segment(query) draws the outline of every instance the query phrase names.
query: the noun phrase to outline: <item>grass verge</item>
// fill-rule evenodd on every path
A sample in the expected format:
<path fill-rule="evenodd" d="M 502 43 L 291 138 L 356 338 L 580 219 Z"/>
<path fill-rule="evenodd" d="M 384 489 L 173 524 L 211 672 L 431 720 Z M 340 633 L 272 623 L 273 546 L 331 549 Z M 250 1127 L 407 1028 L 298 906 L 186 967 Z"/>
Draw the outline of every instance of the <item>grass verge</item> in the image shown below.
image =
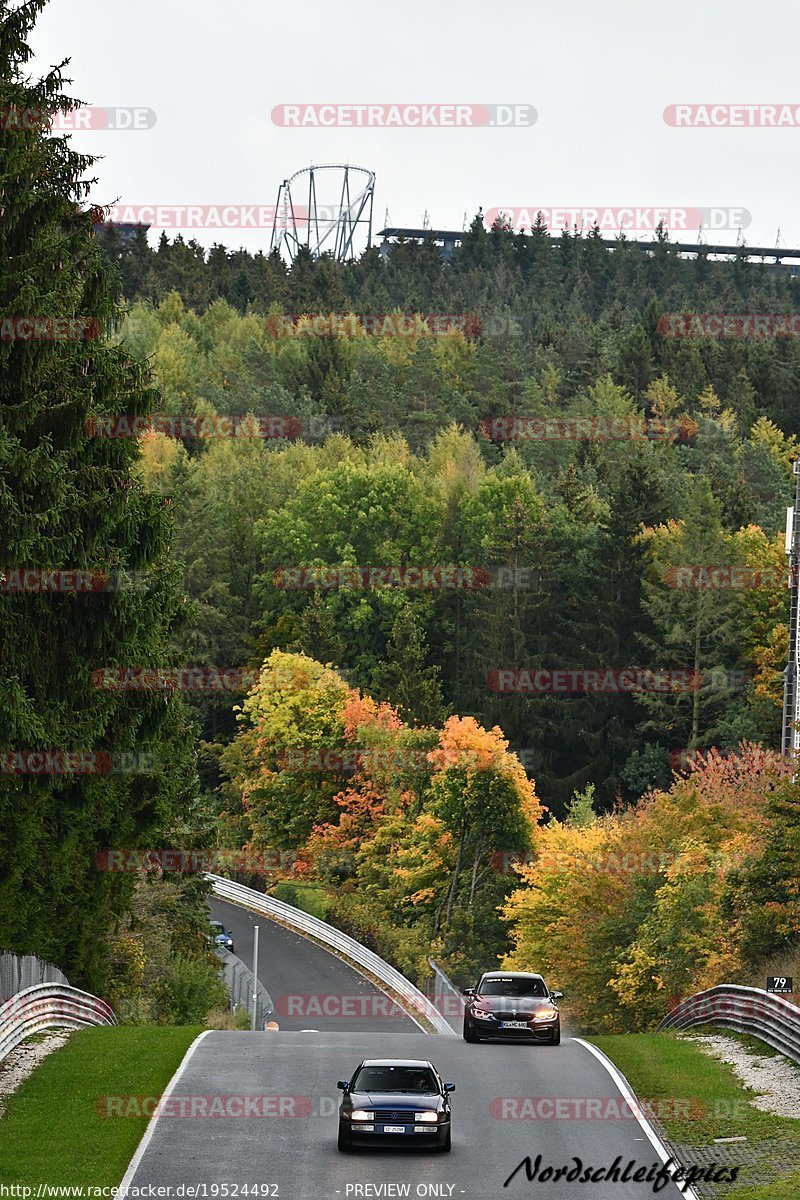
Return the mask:
<path fill-rule="evenodd" d="M 314 883 L 281 881 L 272 888 L 270 894 L 276 898 L 292 905 L 321 920 L 325 920 L 331 905 L 331 897 L 324 886 Z"/>
<path fill-rule="evenodd" d="M 752 1187 L 737 1188 L 726 1196 L 726 1200 L 796 1200 L 800 1194 L 800 1173 L 794 1173 L 790 1176 L 786 1176 L 773 1183 Z"/>
<path fill-rule="evenodd" d="M 713 1146 L 715 1138 L 746 1137 L 752 1149 L 768 1147 L 769 1141 L 795 1139 L 800 1156 L 800 1120 L 762 1112 L 750 1104 L 756 1093 L 740 1082 L 732 1067 L 706 1054 L 690 1040 L 664 1033 L 593 1037 L 589 1039 L 613 1061 L 627 1078 L 638 1098 L 650 1107 L 674 1143 L 696 1147 Z M 800 1195 L 800 1175 L 794 1173 L 763 1186 L 735 1187 L 723 1193 L 732 1200 L 797 1200 Z M 726 1030 L 706 1029 L 702 1031 L 727 1034 Z M 760 1052 L 762 1043 L 754 1043 Z"/>
<path fill-rule="evenodd" d="M 112 1118 L 102 1117 L 95 1106 L 101 1096 L 160 1096 L 201 1027 L 124 1026 L 91 1028 L 74 1032 L 66 1045 L 48 1056 L 14 1094 L 7 1098 L 6 1111 L 0 1122 L 0 1184 L 118 1185 L 148 1123 L 148 1117 Z"/>

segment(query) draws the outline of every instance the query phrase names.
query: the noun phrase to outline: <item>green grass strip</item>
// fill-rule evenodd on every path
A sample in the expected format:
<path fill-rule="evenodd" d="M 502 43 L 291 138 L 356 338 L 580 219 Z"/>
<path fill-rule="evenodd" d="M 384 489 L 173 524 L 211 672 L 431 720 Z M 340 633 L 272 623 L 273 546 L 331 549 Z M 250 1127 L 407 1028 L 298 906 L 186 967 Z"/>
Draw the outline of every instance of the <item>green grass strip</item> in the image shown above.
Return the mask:
<path fill-rule="evenodd" d="M 694 1147 L 713 1146 L 715 1138 L 746 1137 L 751 1147 L 763 1146 L 774 1139 L 795 1138 L 800 1154 L 800 1120 L 761 1112 L 750 1104 L 756 1093 L 741 1083 L 731 1066 L 708 1055 L 690 1040 L 679 1039 L 672 1033 L 663 1033 L 592 1037 L 588 1039 L 606 1054 L 624 1074 L 640 1101 L 647 1102 L 673 1142 Z M 797 1200 L 800 1195 L 800 1175 L 794 1173 L 767 1185 L 736 1187 L 724 1193 L 727 1200 Z M 727 1033 L 724 1029 L 703 1031 Z"/>
<path fill-rule="evenodd" d="M 148 1123 L 148 1117 L 110 1118 L 99 1115 L 98 1100 L 104 1096 L 161 1096 L 187 1049 L 202 1029 L 191 1027 L 124 1026 L 91 1028 L 74 1032 L 67 1044 L 47 1057 L 13 1095 L 7 1098 L 5 1115 L 0 1120 L 0 1183 L 32 1185 L 40 1184 L 105 1186 L 119 1183 Z"/>
<path fill-rule="evenodd" d="M 800 1195 L 800 1173 L 794 1173 L 790 1176 L 786 1176 L 772 1183 L 753 1187 L 737 1188 L 730 1192 L 726 1193 L 725 1200 L 797 1200 Z"/>

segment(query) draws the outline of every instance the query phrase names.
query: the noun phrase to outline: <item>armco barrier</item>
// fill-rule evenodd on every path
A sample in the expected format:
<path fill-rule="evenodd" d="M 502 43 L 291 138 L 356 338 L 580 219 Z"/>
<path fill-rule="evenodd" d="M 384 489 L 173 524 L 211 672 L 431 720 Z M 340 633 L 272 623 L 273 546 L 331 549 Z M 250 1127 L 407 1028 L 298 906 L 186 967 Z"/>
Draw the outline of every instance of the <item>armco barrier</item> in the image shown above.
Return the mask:
<path fill-rule="evenodd" d="M 355 966 L 428 1031 L 455 1037 L 455 1031 L 427 997 L 397 970 L 377 955 L 341 931 L 291 905 L 216 875 L 210 874 L 205 877 L 210 881 L 215 895 L 222 899 L 254 911 L 309 938 Z"/>
<path fill-rule="evenodd" d="M 466 1003 L 463 993 L 458 990 L 444 971 L 430 956 L 428 962 L 433 972 L 433 1002 L 438 1011 L 445 1015 L 456 1032 L 460 1034 L 462 1027 Z"/>
<path fill-rule="evenodd" d="M 254 988 L 252 972 L 241 959 L 221 946 L 215 946 L 215 953 L 222 963 L 222 978 L 228 990 L 232 1008 L 240 1008 L 252 1013 L 252 1000 L 254 989 L 257 997 L 256 1004 L 256 1029 L 263 1029 L 265 1022 L 274 1015 L 274 1003 L 269 993 L 261 982 L 257 981 Z"/>
<path fill-rule="evenodd" d="M 0 1062 L 12 1050 L 29 1036 L 44 1030 L 56 1028 L 73 1029 L 96 1025 L 113 1025 L 117 1023 L 112 1009 L 106 1002 L 90 994 L 69 986 L 57 984 L 40 984 L 17 993 L 0 1006 Z"/>
<path fill-rule="evenodd" d="M 49 983 L 69 986 L 69 981 L 59 968 L 32 955 L 19 955 L 12 952 L 1 952 L 0 957 L 0 1005 L 10 997 L 19 992 L 40 984 Z"/>
<path fill-rule="evenodd" d="M 737 985 L 721 985 L 688 997 L 673 1009 L 661 1023 L 659 1029 L 682 1029 L 711 1024 L 754 1036 L 796 1062 L 800 1063 L 800 1008 L 780 997 L 756 988 Z"/>

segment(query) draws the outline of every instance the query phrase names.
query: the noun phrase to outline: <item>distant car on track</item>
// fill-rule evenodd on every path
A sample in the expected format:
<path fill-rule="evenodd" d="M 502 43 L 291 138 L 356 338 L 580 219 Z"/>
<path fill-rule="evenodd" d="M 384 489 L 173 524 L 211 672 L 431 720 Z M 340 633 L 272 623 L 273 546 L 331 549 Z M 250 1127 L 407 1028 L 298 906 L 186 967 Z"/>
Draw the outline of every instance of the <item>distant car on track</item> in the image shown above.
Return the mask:
<path fill-rule="evenodd" d="M 555 1001 L 563 997 L 560 991 L 550 991 L 541 975 L 521 972 L 488 972 L 483 974 L 475 988 L 465 989 L 464 995 L 468 997 L 464 1011 L 463 1039 L 471 1044 L 486 1039 L 498 1039 L 549 1043 L 557 1046 L 560 1042 L 560 1017 Z"/>
<path fill-rule="evenodd" d="M 226 931 L 222 922 L 216 921 L 211 921 L 210 923 L 212 930 L 212 937 L 215 944 L 221 946 L 234 954 L 234 941 L 232 935 Z"/>
<path fill-rule="evenodd" d="M 336 1086 L 344 1093 L 339 1108 L 338 1150 L 345 1151 L 356 1145 L 385 1144 L 430 1145 L 445 1153 L 451 1150 L 451 1118 L 450 1095 L 455 1089 L 455 1083 L 444 1083 L 431 1061 L 415 1059 L 369 1059 L 361 1062 L 349 1081 L 339 1080 Z"/>

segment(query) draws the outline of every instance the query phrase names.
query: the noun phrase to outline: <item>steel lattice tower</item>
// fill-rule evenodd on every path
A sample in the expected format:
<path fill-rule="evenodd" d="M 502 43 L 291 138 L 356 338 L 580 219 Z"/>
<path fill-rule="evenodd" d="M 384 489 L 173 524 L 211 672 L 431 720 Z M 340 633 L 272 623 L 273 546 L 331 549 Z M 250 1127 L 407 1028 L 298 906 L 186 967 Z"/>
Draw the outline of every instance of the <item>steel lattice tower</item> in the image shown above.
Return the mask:
<path fill-rule="evenodd" d="M 314 258 L 330 252 L 336 260 L 344 262 L 354 258 L 371 243 L 375 174 L 366 168 L 342 164 L 321 164 L 301 169 L 280 184 L 269 250 L 285 251 L 292 263 L 301 247 L 306 247 Z M 319 201 L 317 192 L 318 180 L 325 198 L 324 204 Z M 364 245 L 359 244 L 364 233 Z"/>

